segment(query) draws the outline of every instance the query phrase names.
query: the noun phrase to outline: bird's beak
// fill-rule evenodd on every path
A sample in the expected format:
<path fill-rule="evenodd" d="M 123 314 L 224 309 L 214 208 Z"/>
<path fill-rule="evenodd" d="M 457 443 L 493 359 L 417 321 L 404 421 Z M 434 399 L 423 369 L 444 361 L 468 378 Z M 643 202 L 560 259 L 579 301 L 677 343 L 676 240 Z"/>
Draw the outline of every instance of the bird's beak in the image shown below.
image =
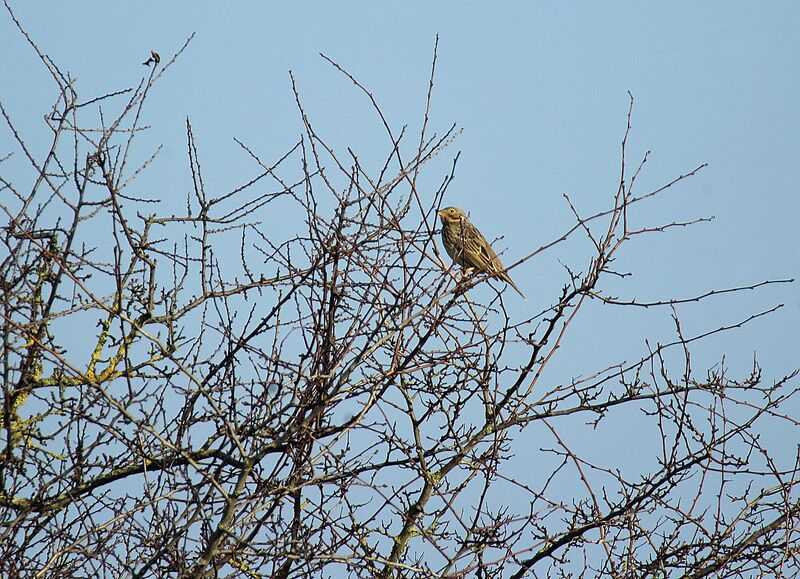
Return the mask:
<path fill-rule="evenodd" d="M 437 212 L 437 214 L 438 216 L 444 218 L 444 210 L 441 210 Z"/>

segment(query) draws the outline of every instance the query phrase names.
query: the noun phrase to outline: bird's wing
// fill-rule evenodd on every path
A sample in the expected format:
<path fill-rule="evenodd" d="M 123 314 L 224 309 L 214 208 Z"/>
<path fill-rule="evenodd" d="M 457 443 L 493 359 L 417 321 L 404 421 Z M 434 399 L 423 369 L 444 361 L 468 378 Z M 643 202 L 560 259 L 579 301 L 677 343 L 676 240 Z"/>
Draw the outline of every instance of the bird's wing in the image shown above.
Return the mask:
<path fill-rule="evenodd" d="M 492 274 L 498 275 L 504 272 L 504 267 L 493 249 L 489 243 L 477 229 L 472 229 L 477 237 L 475 245 L 475 259 L 482 269 Z"/>
<path fill-rule="evenodd" d="M 466 228 L 464 243 L 466 259 L 473 267 L 477 267 L 490 273 L 494 272 L 496 266 L 497 256 L 481 233 L 474 226 L 470 227 Z"/>
<path fill-rule="evenodd" d="M 506 271 L 500 259 L 478 229 L 469 223 L 465 229 L 464 241 L 465 255 L 465 260 L 472 267 L 476 267 L 506 282 L 525 299 L 525 296 L 512 280 Z"/>
<path fill-rule="evenodd" d="M 464 237 L 463 242 L 465 256 L 463 261 L 470 267 L 476 267 L 508 283 L 518 293 L 525 299 L 525 296 L 512 280 L 506 271 L 500 259 L 478 229 L 468 223 L 463 232 Z"/>

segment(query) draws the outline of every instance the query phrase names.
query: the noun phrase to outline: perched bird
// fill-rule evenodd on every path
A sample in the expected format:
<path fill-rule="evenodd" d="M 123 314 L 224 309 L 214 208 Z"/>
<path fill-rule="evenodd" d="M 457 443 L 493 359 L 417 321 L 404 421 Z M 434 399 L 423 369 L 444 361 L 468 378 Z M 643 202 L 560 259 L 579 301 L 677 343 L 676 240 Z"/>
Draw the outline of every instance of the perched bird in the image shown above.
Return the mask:
<path fill-rule="evenodd" d="M 143 65 L 149 66 L 152 62 L 154 65 L 158 65 L 160 61 L 160 55 L 156 52 L 152 50 L 151 49 L 151 54 L 149 58 L 144 62 L 143 61 Z"/>
<path fill-rule="evenodd" d="M 466 215 L 461 209 L 454 207 L 448 207 L 437 212 L 442 222 L 442 242 L 448 254 L 456 263 L 465 268 L 476 268 L 505 281 L 525 299 L 524 295 L 512 280 L 506 271 L 499 258 L 481 233 L 468 219 Z"/>

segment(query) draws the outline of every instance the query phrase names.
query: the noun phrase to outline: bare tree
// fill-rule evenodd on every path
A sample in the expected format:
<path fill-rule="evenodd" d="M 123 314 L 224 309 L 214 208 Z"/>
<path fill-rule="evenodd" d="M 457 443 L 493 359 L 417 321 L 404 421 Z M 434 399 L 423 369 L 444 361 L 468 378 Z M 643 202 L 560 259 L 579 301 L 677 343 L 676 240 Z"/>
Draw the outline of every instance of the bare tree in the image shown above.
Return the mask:
<path fill-rule="evenodd" d="M 136 192 L 136 180 L 159 151 L 142 155 L 147 97 L 176 59 L 151 56 L 149 72 L 137 87 L 82 99 L 75 83 L 17 25 L 55 82 L 57 100 L 45 119 L 52 136 L 49 150 L 37 155 L 0 102 L 14 150 L 0 152 L 7 167 L 12 153 L 27 161 L 32 176 L 0 174 L 2 190 L 2 444 L 0 451 L 0 570 L 5 577 L 131 576 L 136 577 L 432 577 L 613 576 L 618 577 L 795 576 L 798 572 L 798 462 L 763 443 L 759 433 L 797 423 L 795 373 L 766 382 L 757 363 L 747 376 L 730 376 L 724 362 L 698 375 L 691 362 L 696 344 L 778 310 L 778 306 L 692 336 L 682 331 L 678 305 L 791 280 L 774 280 L 650 302 L 613 297 L 603 289 L 620 249 L 642 237 L 704 220 L 642 225 L 632 211 L 702 170 L 702 165 L 653 190 L 639 191 L 637 180 L 648 156 L 630 168 L 627 155 L 633 98 L 622 143 L 619 183 L 605 210 L 586 216 L 565 196 L 575 220 L 561 235 L 521 258 L 511 269 L 580 235 L 590 242 L 583 262 L 566 267 L 562 292 L 523 320 L 507 314 L 504 289 L 479 271 L 461 274 L 437 247 L 436 214 L 456 173 L 458 154 L 447 154 L 460 129 L 433 132 L 428 123 L 436 54 L 419 135 L 396 132 L 367 88 L 331 59 L 326 59 L 361 90 L 384 125 L 388 154 L 378 166 L 364 166 L 355 150 L 337 150 L 318 134 L 292 77 L 302 134 L 273 162 L 239 141 L 255 168 L 235 189 L 214 196 L 204 185 L 201 149 L 187 120 L 185 136 L 193 189 L 182 207 Z M 591 301 L 621 308 L 672 308 L 674 341 L 653 345 L 635 361 L 617 362 L 562 382 L 547 372 L 557 358 L 581 355 L 563 347 L 574 321 Z M 644 413 L 650 429 L 653 458 L 643 471 L 620 466 L 613 457 L 571 448 L 562 435 L 565 428 L 595 429 L 607 422 L 633 420 Z M 262 220 L 276 213 L 297 232 L 281 239 Z M 435 167 L 441 174 L 437 190 L 420 187 L 420 172 Z M 533 468 L 512 467 L 522 456 Z M 525 448 L 536 431 L 537 448 Z"/>

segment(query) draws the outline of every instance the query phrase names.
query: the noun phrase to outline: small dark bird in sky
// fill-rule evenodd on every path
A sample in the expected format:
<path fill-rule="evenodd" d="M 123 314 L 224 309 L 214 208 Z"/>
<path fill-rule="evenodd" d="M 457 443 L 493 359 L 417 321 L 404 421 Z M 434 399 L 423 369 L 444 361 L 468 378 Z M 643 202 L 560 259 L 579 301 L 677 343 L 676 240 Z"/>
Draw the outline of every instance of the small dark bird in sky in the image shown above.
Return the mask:
<path fill-rule="evenodd" d="M 158 65 L 160 61 L 160 55 L 156 52 L 153 50 L 151 50 L 150 57 L 142 64 L 148 66 L 152 63 L 155 65 Z"/>

